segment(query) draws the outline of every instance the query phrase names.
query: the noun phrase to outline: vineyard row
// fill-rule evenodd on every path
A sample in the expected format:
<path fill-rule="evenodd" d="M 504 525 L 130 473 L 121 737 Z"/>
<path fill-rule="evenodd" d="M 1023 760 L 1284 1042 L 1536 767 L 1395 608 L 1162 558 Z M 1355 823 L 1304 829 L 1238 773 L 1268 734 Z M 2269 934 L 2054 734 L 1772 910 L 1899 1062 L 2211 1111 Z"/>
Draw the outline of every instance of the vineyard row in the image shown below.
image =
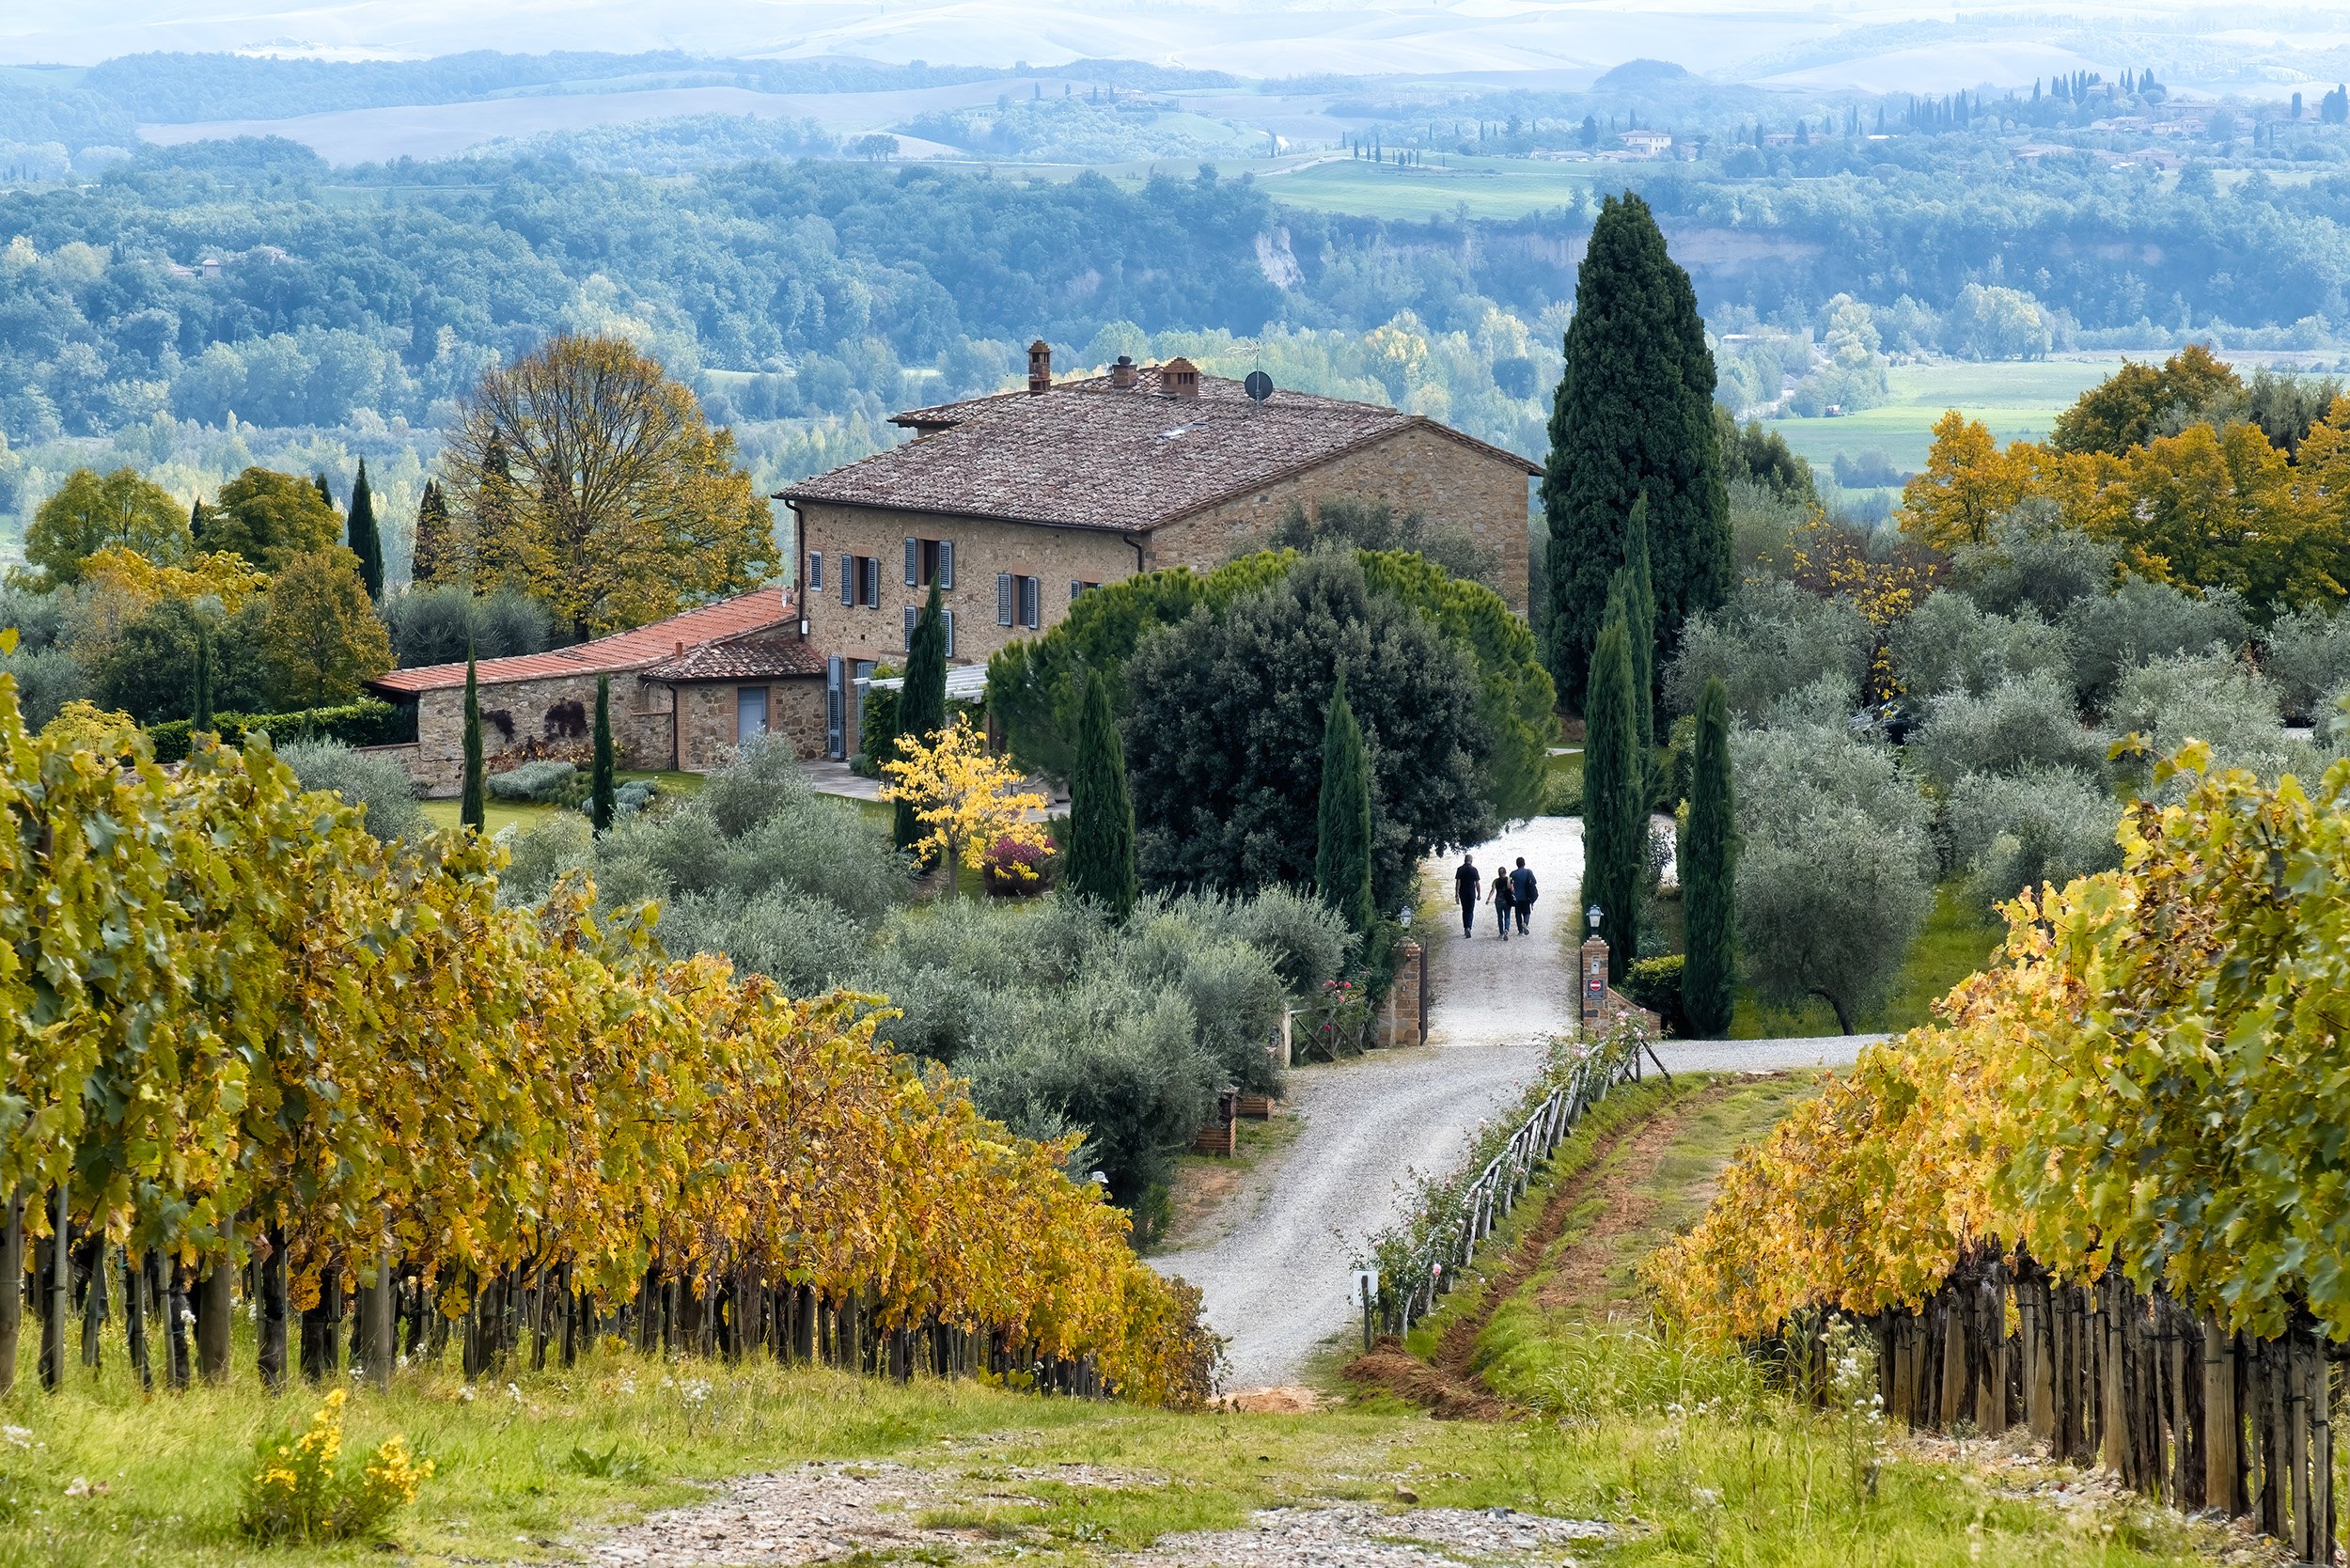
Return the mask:
<path fill-rule="evenodd" d="M 357 1305 L 363 1341 L 382 1345 L 393 1292 L 427 1345 L 463 1323 L 468 1374 L 509 1352 L 526 1301 L 534 1341 L 568 1313 L 572 1340 L 625 1321 L 629 1333 L 745 1344 L 772 1334 L 773 1302 L 788 1297 L 859 1361 L 937 1327 L 983 1339 L 991 1362 L 1043 1363 L 1136 1401 L 1195 1403 L 1209 1391 L 1216 1353 L 1190 1288 L 1142 1266 L 1126 1242 L 1127 1216 L 1066 1169 L 1079 1140 L 1033 1143 L 978 1115 L 962 1082 L 899 1058 L 876 1034 L 887 998 L 843 994 L 796 1000 L 708 955 L 671 961 L 651 944 L 649 910 L 603 917 L 584 878 L 564 882 L 536 909 L 499 903 L 500 850 L 468 832 L 385 846 L 334 795 L 306 794 L 266 743 L 200 745 L 166 773 L 133 728 L 79 745 L 26 732 L 0 679 L 0 1195 L 13 1195 L 8 1282 L 40 1262 L 39 1312 L 55 1374 L 76 1304 L 137 1303 L 141 1355 L 151 1362 L 193 1317 L 196 1375 L 227 1376 L 227 1325 L 241 1293 L 258 1313 L 262 1377 L 283 1381 L 291 1321 L 316 1340 Z"/>

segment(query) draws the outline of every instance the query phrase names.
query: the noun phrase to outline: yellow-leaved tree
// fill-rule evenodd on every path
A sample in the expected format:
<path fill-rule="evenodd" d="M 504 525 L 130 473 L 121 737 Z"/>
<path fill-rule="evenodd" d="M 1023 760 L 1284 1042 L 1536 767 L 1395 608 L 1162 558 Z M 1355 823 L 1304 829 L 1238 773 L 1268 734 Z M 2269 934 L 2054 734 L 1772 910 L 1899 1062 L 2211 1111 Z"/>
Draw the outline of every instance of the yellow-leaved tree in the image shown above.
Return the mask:
<path fill-rule="evenodd" d="M 1904 530 L 1942 551 L 1988 541 L 1992 524 L 2029 494 L 2032 478 L 2030 449 L 2020 442 L 2002 452 L 1987 427 L 1951 409 L 1936 422 L 1926 469 L 1911 478 L 1904 493 L 1900 516 Z"/>
<path fill-rule="evenodd" d="M 552 606 L 578 635 L 598 635 L 654 621 L 713 596 L 749 590 L 779 568 L 770 515 L 737 459 L 730 431 L 711 428 L 695 395 L 633 345 L 615 337 L 565 336 L 484 376 L 449 433 L 443 463 L 458 515 L 449 555 L 481 592 L 508 583 Z"/>
<path fill-rule="evenodd" d="M 159 600 L 218 598 L 224 610 L 234 614 L 247 600 L 267 590 L 270 576 L 232 551 L 194 552 L 175 560 L 161 560 L 117 543 L 93 552 L 81 562 L 82 578 L 99 592 L 119 594 L 141 608 Z"/>
<path fill-rule="evenodd" d="M 1988 541 L 1993 523 L 2032 492 L 2037 448 L 2018 441 L 2002 452 L 1987 427 L 1951 409 L 1936 422 L 1926 468 L 1910 479 L 1904 493 L 1900 515 L 1903 530 L 1941 551 Z"/>
<path fill-rule="evenodd" d="M 950 727 L 927 738 L 904 736 L 898 739 L 899 758 L 882 762 L 889 780 L 881 791 L 884 800 L 909 802 L 926 834 L 913 847 L 926 860 L 935 857 L 978 870 L 993 848 L 1005 842 L 1049 854 L 1050 840 L 1035 815 L 1048 805 L 1007 758 L 992 755 L 967 717 L 959 715 Z M 1036 874 L 1023 859 L 1006 857 L 1007 873 L 1024 880 Z"/>

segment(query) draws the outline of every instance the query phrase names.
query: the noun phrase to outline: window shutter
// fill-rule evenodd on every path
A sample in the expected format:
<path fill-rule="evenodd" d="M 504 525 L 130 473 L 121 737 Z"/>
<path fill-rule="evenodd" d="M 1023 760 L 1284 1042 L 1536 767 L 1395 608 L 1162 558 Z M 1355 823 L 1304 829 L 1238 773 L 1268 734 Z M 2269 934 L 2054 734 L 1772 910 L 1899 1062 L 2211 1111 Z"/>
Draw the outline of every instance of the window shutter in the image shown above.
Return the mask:
<path fill-rule="evenodd" d="M 823 574 L 823 557 L 822 552 L 808 552 L 808 587 L 811 591 L 821 592 L 824 588 Z"/>
<path fill-rule="evenodd" d="M 954 547 L 952 541 L 941 540 L 938 543 L 938 578 L 942 589 L 950 590 L 954 588 Z"/>
<path fill-rule="evenodd" d="M 904 562 L 904 580 L 907 587 L 917 586 L 919 558 L 919 540 L 909 537 L 903 540 Z"/>
<path fill-rule="evenodd" d="M 1069 587 L 1070 594 L 1070 599 L 1073 604 L 1080 595 L 1083 586 L 1081 580 L 1071 580 Z"/>
<path fill-rule="evenodd" d="M 904 647 L 911 651 L 917 624 L 919 612 L 912 606 L 905 606 L 902 612 L 904 637 Z"/>
<path fill-rule="evenodd" d="M 998 624 L 1007 627 L 1014 625 L 1014 579 L 1011 574 L 998 572 L 996 589 Z"/>
<path fill-rule="evenodd" d="M 879 607 L 879 557 L 864 557 L 864 594 L 863 601 L 865 607 Z"/>
<path fill-rule="evenodd" d="M 1033 576 L 1021 578 L 1021 619 L 1024 626 L 1033 629 L 1041 625 L 1041 579 Z"/>
<path fill-rule="evenodd" d="M 952 659 L 956 654 L 955 633 L 955 613 L 949 609 L 942 612 L 945 650 L 946 656 Z"/>
<path fill-rule="evenodd" d="M 840 561 L 839 581 L 840 602 L 844 606 L 852 606 L 857 603 L 856 586 L 858 557 L 843 555 Z"/>

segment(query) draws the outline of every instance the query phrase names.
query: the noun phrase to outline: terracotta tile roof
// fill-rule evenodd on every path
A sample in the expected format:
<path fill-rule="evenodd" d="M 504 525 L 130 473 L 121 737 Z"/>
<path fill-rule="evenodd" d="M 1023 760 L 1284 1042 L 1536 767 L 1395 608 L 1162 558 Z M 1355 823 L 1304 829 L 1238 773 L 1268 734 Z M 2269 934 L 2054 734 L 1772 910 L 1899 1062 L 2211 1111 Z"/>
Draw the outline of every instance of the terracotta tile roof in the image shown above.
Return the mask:
<path fill-rule="evenodd" d="M 639 670 L 645 678 L 666 681 L 721 681 L 824 675 L 826 668 L 825 657 L 805 642 L 795 623 L 788 628 L 770 628 L 689 648 Z"/>
<path fill-rule="evenodd" d="M 694 609 L 665 620 L 562 650 L 481 661 L 478 666 L 477 679 L 483 686 L 572 675 L 626 672 L 676 655 L 680 651 L 789 622 L 796 633 L 797 617 L 786 588 L 771 586 Z M 367 683 L 381 692 L 408 696 L 463 685 L 466 666 L 461 662 L 391 671 Z"/>
<path fill-rule="evenodd" d="M 1203 376 L 1197 400 L 1109 386 L 1105 379 L 1066 384 L 1040 396 L 1018 392 L 918 413 L 936 416 L 936 432 L 787 488 L 780 498 L 998 518 L 1072 527 L 1143 532 L 1372 442 L 1418 427 L 1461 442 L 1533 475 L 1537 465 L 1419 416 L 1374 405 L 1281 394 L 1259 408 L 1227 380 Z"/>

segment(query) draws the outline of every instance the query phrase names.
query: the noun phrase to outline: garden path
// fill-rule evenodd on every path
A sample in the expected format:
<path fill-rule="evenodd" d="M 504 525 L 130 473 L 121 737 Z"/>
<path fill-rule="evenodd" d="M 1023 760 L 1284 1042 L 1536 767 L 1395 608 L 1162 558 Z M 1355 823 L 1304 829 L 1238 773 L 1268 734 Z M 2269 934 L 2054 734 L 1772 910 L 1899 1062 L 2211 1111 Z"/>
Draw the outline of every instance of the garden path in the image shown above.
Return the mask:
<path fill-rule="evenodd" d="M 1447 1170 L 1478 1123 L 1511 1103 L 1542 1058 L 1537 1036 L 1570 1025 L 1574 976 L 1553 917 L 1568 918 L 1581 870 L 1581 823 L 1574 819 L 1543 818 L 1516 825 L 1475 853 L 1483 872 L 1524 855 L 1543 888 L 1529 939 L 1500 942 L 1487 909 L 1473 939 L 1464 940 L 1454 913 L 1416 934 L 1430 945 L 1430 1043 L 1292 1072 L 1283 1108 L 1303 1124 L 1290 1147 L 1255 1167 L 1225 1206 L 1219 1225 L 1152 1264 L 1200 1287 L 1209 1322 L 1230 1341 L 1230 1388 L 1244 1390 L 1298 1383 L 1316 1352 L 1360 1323 L 1350 1291 L 1352 1264 L 1363 1243 L 1401 1212 L 1408 1173 Z M 1447 898 L 1457 856 L 1437 856 L 1428 868 Z"/>

